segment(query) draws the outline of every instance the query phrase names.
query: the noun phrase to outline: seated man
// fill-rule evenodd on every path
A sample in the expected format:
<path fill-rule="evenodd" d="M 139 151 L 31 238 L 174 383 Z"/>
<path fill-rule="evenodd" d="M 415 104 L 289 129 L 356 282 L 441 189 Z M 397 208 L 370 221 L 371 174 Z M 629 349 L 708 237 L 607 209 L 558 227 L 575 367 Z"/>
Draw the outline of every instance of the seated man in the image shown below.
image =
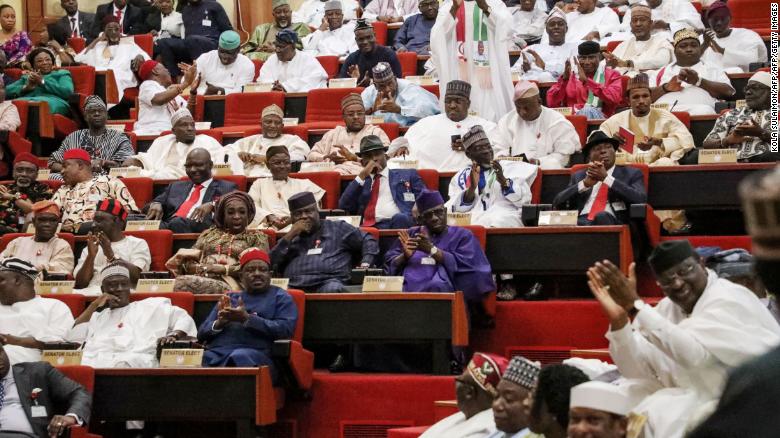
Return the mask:
<path fill-rule="evenodd" d="M 344 14 L 342 8 L 342 4 L 340 0 L 330 0 L 325 3 L 324 10 L 325 15 L 320 25 L 314 32 L 303 38 L 303 49 L 314 52 L 319 56 L 335 56 L 344 57 L 357 50 L 357 44 L 355 40 L 354 32 L 355 24 L 353 20 L 344 25 Z"/>
<path fill-rule="evenodd" d="M 251 227 L 273 228 L 277 231 L 289 231 L 291 223 L 290 213 L 287 202 L 289 198 L 298 193 L 306 191 L 313 193 L 319 203 L 323 197 L 326 191 L 307 179 L 289 178 L 291 167 L 290 156 L 288 150 L 285 146 L 272 146 L 267 149 L 263 158 L 268 167 L 271 177 L 258 178 L 249 189 L 248 193 L 254 201 L 256 212 Z"/>
<path fill-rule="evenodd" d="M 134 125 L 134 132 L 138 135 L 159 135 L 164 131 L 173 129 L 170 120 L 174 113 L 182 108 L 187 108 L 191 113 L 195 111 L 195 104 L 197 99 L 191 98 L 186 102 L 180 95 L 185 88 L 193 85 L 196 81 L 197 68 L 189 68 L 185 74 L 181 84 L 173 84 L 170 74 L 163 64 L 151 60 L 143 63 L 139 69 L 138 75 L 142 82 L 139 88 L 138 103 L 138 118 Z M 192 88 L 189 93 L 193 94 Z"/>
<path fill-rule="evenodd" d="M 611 54 L 607 51 L 603 52 L 607 65 L 622 74 L 639 71 L 659 69 L 671 62 L 674 50 L 667 38 L 666 33 L 652 33 L 653 22 L 652 17 L 652 10 L 646 5 L 638 3 L 631 7 L 630 26 L 631 33 L 629 37 L 618 45 Z"/>
<path fill-rule="evenodd" d="M 67 151 L 74 149 L 84 149 L 91 158 L 92 167 L 95 174 L 107 174 L 112 167 L 120 167 L 122 163 L 133 155 L 134 151 L 129 137 L 122 132 L 106 128 L 106 122 L 108 117 L 107 106 L 98 95 L 87 96 L 84 107 L 84 118 L 87 124 L 87 129 L 80 129 L 67 135 L 58 149 L 52 153 L 49 159 L 50 179 L 62 180 L 63 156 Z"/>
<path fill-rule="evenodd" d="M 320 0 L 304 0 L 300 5 L 298 9 L 294 11 L 292 21 L 297 22 L 301 22 L 313 28 L 317 28 L 321 25 L 326 14 L 326 9 L 327 2 Z M 343 7 L 343 19 L 347 21 L 353 21 L 357 18 L 356 11 L 360 6 L 356 0 L 341 0 Z"/>
<path fill-rule="evenodd" d="M 301 192 L 289 198 L 288 203 L 291 214 L 292 229 L 281 238 L 271 252 L 272 270 L 290 279 L 289 287 L 311 292 L 321 292 L 334 293 L 346 291 L 346 284 L 350 279 L 353 259 L 360 260 L 359 267 L 364 268 L 374 266 L 379 249 L 376 240 L 370 235 L 343 221 L 320 220 L 316 199 L 311 192 Z"/>
<path fill-rule="evenodd" d="M 209 135 L 196 133 L 194 120 L 189 110 L 182 107 L 171 116 L 172 133 L 156 138 L 146 152 L 142 152 L 125 161 L 124 165 L 141 167 L 140 176 L 156 179 L 178 179 L 185 176 L 185 161 L 189 153 L 196 149 L 202 149 L 208 152 L 212 162 L 221 163 L 225 162 L 232 165 L 234 173 L 240 174 L 243 170 L 236 160 L 224 160 L 228 154 L 219 142 Z"/>
<path fill-rule="evenodd" d="M 186 338 L 194 338 L 198 332 L 192 317 L 184 310 L 171 304 L 168 298 L 156 297 L 130 302 L 131 286 L 130 271 L 123 264 L 110 264 L 101 270 L 101 295 L 90 304 L 75 321 L 67 337 L 68 341 L 83 343 L 83 355 L 81 364 L 97 368 L 153 368 L 159 365 L 156 355 L 158 346 Z"/>
<path fill-rule="evenodd" d="M 731 28 L 730 23 L 731 19 L 730 8 L 725 2 L 717 1 L 710 6 L 705 14 L 710 28 L 704 32 L 704 52 L 701 60 L 711 65 L 720 67 L 728 73 L 741 73 L 748 72 L 750 63 L 767 62 L 768 58 L 767 48 L 762 38 L 753 30 L 742 28 Z"/>
<path fill-rule="evenodd" d="M 56 236 L 56 231 L 60 221 L 60 209 L 53 201 L 40 201 L 32 205 L 33 220 L 32 222 L 35 227 L 35 232 L 33 236 L 25 236 L 14 238 L 0 254 L 0 260 L 11 258 L 23 259 L 33 265 L 36 270 L 45 274 L 55 273 L 60 274 L 71 274 L 74 267 L 74 255 L 70 245 L 67 241 Z"/>
<path fill-rule="evenodd" d="M 489 132 L 496 128 L 494 123 L 469 113 L 471 102 L 470 98 L 472 87 L 467 81 L 453 80 L 447 84 L 444 100 L 444 112 L 421 119 L 409 128 L 406 134 L 393 141 L 390 154 L 395 161 L 406 158 L 407 154 L 410 159 L 418 160 L 420 169 L 436 169 L 440 172 L 457 172 L 470 163 L 464 152 L 461 136 L 475 125 L 481 125 Z"/>
<path fill-rule="evenodd" d="M 414 52 L 420 55 L 430 55 L 430 33 L 438 14 L 439 4 L 437 0 L 420 0 L 418 5 L 419 13 L 412 15 L 405 19 L 403 24 L 396 34 L 393 46 L 397 53 L 406 52 Z"/>
<path fill-rule="evenodd" d="M 651 86 L 656 86 L 651 90 L 654 103 L 666 103 L 675 110 L 688 112 L 692 115 L 715 115 L 715 104 L 718 99 L 727 99 L 736 94 L 728 77 L 722 69 L 701 61 L 701 46 L 698 33 L 692 29 L 682 29 L 674 34 L 674 51 L 676 62 L 665 66 L 659 70 L 648 72 Z"/>
<path fill-rule="evenodd" d="M 383 229 L 398 229 L 411 227 L 414 223 L 411 211 L 416 198 L 425 187 L 424 183 L 415 169 L 395 169 L 391 170 L 387 168 L 387 148 L 379 137 L 371 135 L 363 138 L 360 145 L 360 150 L 357 154 L 363 167 L 360 173 L 344 190 L 339 201 L 339 208 L 352 215 L 362 216 L 362 226 Z"/>
<path fill-rule="evenodd" d="M 780 341 L 780 327 L 754 293 L 744 287 L 720 278 L 712 271 L 705 268 L 703 262 L 687 240 L 660 242 L 647 260 L 665 298 L 654 307 L 643 302 L 637 291 L 633 263 L 628 278 L 611 262 L 598 263 L 588 271 L 589 286 L 610 321 L 610 330 L 607 334 L 610 344 L 610 355 L 625 378 L 620 385 L 637 404 L 631 410 L 647 418 L 642 436 L 678 438 L 683 436 L 691 421 L 702 418 L 716 402 L 729 372 L 736 367 L 773 349 Z M 628 313 L 635 315 L 632 323 Z"/>
<path fill-rule="evenodd" d="M 151 256 L 149 246 L 145 240 L 132 236 L 125 236 L 123 232 L 126 223 L 128 212 L 120 202 L 109 197 L 97 202 L 95 209 L 92 230 L 87 236 L 87 248 L 82 252 L 75 269 L 75 288 L 74 292 L 94 296 L 100 295 L 101 289 L 100 271 L 110 264 L 120 264 L 128 269 L 132 276 L 132 285 L 134 286 L 141 273 L 149 270 L 151 263 Z"/>
<path fill-rule="evenodd" d="M 197 93 L 204 95 L 223 95 L 242 92 L 245 85 L 254 81 L 255 71 L 254 65 L 249 58 L 239 53 L 240 49 L 240 36 L 234 30 L 229 30 L 222 33 L 219 39 L 218 48 L 200 55 L 195 61 L 200 78 Z"/>
<path fill-rule="evenodd" d="M 295 49 L 298 42 L 298 35 L 290 29 L 284 29 L 277 33 L 275 39 L 276 53 L 270 56 L 260 69 L 258 82 L 273 83 L 272 91 L 279 91 L 287 93 L 294 93 L 307 92 L 313 89 L 326 88 L 328 77 L 327 73 L 319 62 L 311 54 Z"/>
<path fill-rule="evenodd" d="M 53 190 L 47 185 L 37 181 L 38 169 L 38 158 L 29 153 L 23 152 L 15 156 L 13 164 L 13 182 L 7 185 L 0 184 L 0 234 L 20 232 L 24 231 L 25 218 L 32 210 L 33 203 L 51 198 Z"/>
<path fill-rule="evenodd" d="M 417 10 L 417 0 L 373 0 L 367 4 L 363 12 L 362 17 L 370 22 L 379 21 L 387 23 L 400 23 L 409 17 L 415 14 Z"/>
<path fill-rule="evenodd" d="M 36 296 L 34 285 L 39 272 L 31 264 L 21 259 L 11 258 L 0 262 L 0 331 L 5 350 L 11 363 L 39 361 L 46 342 L 62 342 L 73 323 L 73 318 L 68 306 L 59 300 Z"/>
<path fill-rule="evenodd" d="M 772 77 L 770 73 L 761 71 L 754 74 L 750 78 L 745 88 L 745 97 L 746 105 L 741 108 L 732 109 L 720 115 L 711 131 L 703 142 L 703 148 L 738 148 L 738 160 L 742 162 L 772 162 L 780 160 L 780 154 L 771 151 L 772 139 L 770 101 Z"/>
<path fill-rule="evenodd" d="M 529 435 L 528 429 L 530 422 L 529 413 L 526 404 L 535 386 L 541 369 L 538 362 L 532 362 L 521 356 L 516 356 L 511 359 L 504 372 L 501 379 L 496 387 L 497 394 L 492 403 L 492 408 L 496 429 L 488 438 L 523 438 Z"/>
<path fill-rule="evenodd" d="M 277 380 L 277 374 L 271 355 L 271 351 L 274 341 L 282 339 L 290 339 L 294 332 L 298 317 L 298 310 L 291 296 L 284 290 L 270 284 L 271 276 L 270 259 L 267 253 L 257 248 L 250 248 L 243 252 L 240 258 L 240 277 L 242 288 L 241 292 L 222 296 L 207 318 L 200 326 L 198 332 L 198 340 L 204 343 L 206 348 L 203 359 L 203 365 L 211 367 L 225 366 L 232 367 L 248 367 L 267 366 L 271 367 L 273 380 Z"/>
<path fill-rule="evenodd" d="M 481 126 L 476 125 L 463 135 L 463 145 L 467 157 L 472 163 L 454 175 L 450 183 L 448 207 L 452 212 L 471 212 L 471 224 L 487 227 L 522 227 L 521 212 L 522 205 L 532 202 L 530 186 L 536 177 L 539 168 L 530 164 L 516 161 L 496 161 L 491 143 Z"/>
<path fill-rule="evenodd" d="M 396 123 L 403 127 L 411 126 L 420 119 L 440 113 L 439 102 L 436 96 L 418 85 L 403 79 L 396 79 L 389 64 L 380 61 L 372 70 L 373 84 L 367 87 L 361 94 L 363 102 L 368 114 L 382 117 L 385 123 Z"/>
<path fill-rule="evenodd" d="M 585 116 L 589 119 L 601 119 L 612 116 L 623 100 L 622 82 L 620 73 L 604 65 L 601 61 L 600 46 L 596 41 L 587 41 L 578 45 L 578 56 L 574 65 L 567 59 L 564 71 L 557 81 L 548 91 L 546 97 L 547 102 L 550 107 L 572 107 L 576 114 Z"/>
<path fill-rule="evenodd" d="M 3 392 L 5 396 L 4 404 L 5 408 L 2 412 L 3 422 L 3 435 L 10 437 L 48 437 L 66 435 L 70 426 L 83 425 L 90 420 L 92 397 L 84 387 L 69 378 L 46 362 L 29 361 L 13 364 L 5 350 L 11 347 L 0 344 L 0 376 L 3 376 L 3 385 L 7 387 Z M 26 399 L 28 394 L 36 394 L 33 407 Z M 54 414 L 64 408 L 65 415 Z M 38 409 L 26 409 L 25 405 Z"/>
<path fill-rule="evenodd" d="M 505 358 L 491 354 L 476 352 L 461 375 L 455 378 L 455 392 L 459 411 L 441 420 L 426 430 L 419 438 L 464 438 L 485 436 L 495 431 L 495 426 L 491 406 L 497 394 L 496 387 L 506 369 L 508 362 Z"/>
<path fill-rule="evenodd" d="M 235 142 L 224 147 L 225 152 L 237 157 L 243 163 L 243 175 L 250 177 L 267 177 L 271 175 L 267 166 L 265 154 L 271 146 L 284 146 L 287 150 L 291 160 L 297 162 L 305 161 L 311 150 L 308 144 L 297 135 L 283 133 L 283 110 L 278 106 L 273 104 L 263 109 L 261 115 L 261 133 L 242 138 Z"/>
<path fill-rule="evenodd" d="M 588 168 L 577 172 L 572 175 L 569 186 L 557 195 L 553 202 L 553 207 L 558 210 L 575 209 L 579 212 L 578 225 L 607 225 L 628 224 L 630 204 L 646 203 L 647 198 L 642 172 L 634 168 L 623 166 L 615 166 L 615 153 L 619 146 L 619 141 L 600 131 L 593 131 L 583 149 L 583 154 L 589 163 Z"/>
<path fill-rule="evenodd" d="M 699 32 L 704 30 L 704 26 L 701 20 L 702 16 L 689 0 L 647 0 L 646 4 L 651 9 L 652 33 L 657 34 L 668 40 L 672 40 L 672 35 L 681 29 L 686 28 L 696 29 Z M 614 33 L 612 39 L 623 39 L 623 35 L 627 35 L 630 30 L 630 24 L 632 20 L 633 8 L 629 8 L 624 16 L 618 32 Z M 640 3 L 632 0 L 631 3 Z"/>
<path fill-rule="evenodd" d="M 52 200 L 60 207 L 62 214 L 62 232 L 69 232 L 82 235 L 86 234 L 91 230 L 93 217 L 95 213 L 95 199 L 114 198 L 132 212 L 139 211 L 131 194 L 120 179 L 105 175 L 93 175 L 90 156 L 85 150 L 78 148 L 66 151 L 63 155 L 63 164 L 62 175 L 64 183 L 53 195 Z"/>
<path fill-rule="evenodd" d="M 398 239 L 385 255 L 385 270 L 390 275 L 402 275 L 404 279 L 404 292 L 444 292 L 463 291 L 466 300 L 471 308 L 482 301 L 488 293 L 494 291 L 495 287 L 489 263 L 477 239 L 468 229 L 447 225 L 447 213 L 440 192 L 426 189 L 417 198 L 416 205 L 422 225 L 401 231 Z"/>
<path fill-rule="evenodd" d="M 601 39 L 618 30 L 620 23 L 620 19 L 617 13 L 609 7 L 597 7 L 597 0 L 582 0 L 575 3 L 577 7 L 575 11 L 567 13 L 566 20 L 568 24 L 568 31 L 566 37 L 566 42 L 594 41 L 598 42 Z"/>
<path fill-rule="evenodd" d="M 540 166 L 541 169 L 561 169 L 568 165 L 570 156 L 580 149 L 579 135 L 570 121 L 560 113 L 543 106 L 539 90 L 536 84 L 522 79 L 516 84 L 514 98 L 515 109 L 500 119 L 496 128 L 490 134 L 496 156 L 524 156 L 529 163 Z"/>
<path fill-rule="evenodd" d="M 164 192 L 157 196 L 148 206 L 147 220 L 161 220 L 160 229 L 169 229 L 176 233 L 200 233 L 211 227 L 213 220 L 213 213 L 216 201 L 219 197 L 238 189 L 234 182 L 212 179 L 212 170 L 213 164 L 207 149 L 195 148 L 187 154 L 184 167 L 188 180 L 174 182 L 166 186 Z M 201 194 L 204 188 L 206 193 Z"/>
<path fill-rule="evenodd" d="M 299 38 L 294 47 L 298 50 L 305 48 L 301 42 L 310 32 L 309 27 L 304 23 L 298 22 L 292 23 L 292 10 L 288 0 L 272 0 L 272 11 L 274 22 L 270 23 L 264 23 L 257 26 L 241 49 L 241 53 L 245 55 L 250 59 L 265 61 L 276 52 L 275 47 L 275 38 L 278 33 L 284 29 L 288 29 L 296 33 Z"/>
<path fill-rule="evenodd" d="M 400 64 L 395 53 L 391 48 L 376 44 L 376 37 L 373 27 L 364 20 L 360 19 L 357 23 L 354 34 L 358 49 L 347 57 L 342 66 L 338 76 L 341 78 L 353 78 L 357 79 L 357 85 L 361 87 L 368 87 L 371 83 L 373 69 L 379 62 L 386 62 L 390 66 L 395 77 L 402 77 L 402 72 Z"/>
<path fill-rule="evenodd" d="M 137 87 L 138 83 L 134 71 L 146 60 L 150 59 L 149 55 L 133 41 L 127 41 L 121 42 L 122 35 L 119 20 L 115 15 L 110 15 L 103 18 L 103 35 L 95 39 L 74 58 L 76 62 L 92 66 L 98 71 L 112 70 L 118 92 L 118 96 L 122 96 L 127 88 Z"/>
<path fill-rule="evenodd" d="M 565 41 L 568 30 L 565 12 L 556 7 L 551 10 L 545 22 L 545 33 L 546 37 L 542 42 L 528 46 L 512 67 L 512 71 L 519 71 L 524 79 L 542 82 L 554 82 L 563 74 L 566 61 L 576 56 L 579 42 Z"/>
<path fill-rule="evenodd" d="M 653 166 L 666 166 L 678 164 L 678 160 L 694 147 L 693 137 L 684 124 L 673 114 L 667 110 L 658 108 L 651 108 L 651 94 L 648 76 L 644 73 L 639 73 L 630 80 L 627 86 L 629 101 L 631 107 L 629 111 L 624 111 L 614 115 L 602 123 L 599 129 L 607 135 L 616 138 L 627 154 L 626 161 L 632 163 L 644 163 Z M 634 135 L 632 152 L 626 150 L 626 139 L 621 136 L 621 128 L 627 130 Z"/>
<path fill-rule="evenodd" d="M 600 381 L 589 381 L 571 388 L 570 399 L 569 420 L 567 432 L 569 438 L 626 438 L 628 420 L 627 416 L 631 408 L 630 401 L 626 392 L 615 385 Z"/>
<path fill-rule="evenodd" d="M 362 169 L 356 153 L 363 138 L 370 135 L 378 136 L 384 145 L 389 146 L 390 140 L 382 129 L 378 126 L 366 124 L 366 112 L 361 96 L 352 92 L 341 100 L 342 115 L 345 123 L 344 127 L 339 125 L 325 133 L 321 140 L 314 145 L 308 157 L 309 162 L 333 161 L 336 165 L 335 170 L 344 175 L 357 175 Z"/>
<path fill-rule="evenodd" d="M 586 374 L 581 370 L 572 366 L 563 364 L 552 364 L 544 367 L 539 374 L 537 382 L 532 393 L 524 404 L 529 414 L 529 432 L 547 437 L 567 436 L 568 422 L 568 415 L 570 408 L 570 394 L 572 388 L 590 380 Z"/>
<path fill-rule="evenodd" d="M 546 7 L 540 9 L 536 6 L 537 2 L 545 4 L 544 0 L 519 0 L 518 4 L 510 8 L 513 20 L 513 27 L 515 30 L 513 37 L 514 42 L 518 47 L 523 48 L 527 45 L 541 41 L 545 28 L 545 23 L 547 18 Z"/>

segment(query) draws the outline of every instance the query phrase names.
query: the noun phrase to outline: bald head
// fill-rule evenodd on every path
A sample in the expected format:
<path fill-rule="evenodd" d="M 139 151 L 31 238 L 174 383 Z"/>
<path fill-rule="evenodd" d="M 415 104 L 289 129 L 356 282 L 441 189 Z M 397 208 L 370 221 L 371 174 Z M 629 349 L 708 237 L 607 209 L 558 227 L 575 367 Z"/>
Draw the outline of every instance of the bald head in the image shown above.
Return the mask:
<path fill-rule="evenodd" d="M 213 165 L 210 154 L 206 149 L 200 148 L 195 148 L 187 154 L 185 165 L 185 171 L 194 184 L 200 184 L 212 178 L 212 167 Z"/>

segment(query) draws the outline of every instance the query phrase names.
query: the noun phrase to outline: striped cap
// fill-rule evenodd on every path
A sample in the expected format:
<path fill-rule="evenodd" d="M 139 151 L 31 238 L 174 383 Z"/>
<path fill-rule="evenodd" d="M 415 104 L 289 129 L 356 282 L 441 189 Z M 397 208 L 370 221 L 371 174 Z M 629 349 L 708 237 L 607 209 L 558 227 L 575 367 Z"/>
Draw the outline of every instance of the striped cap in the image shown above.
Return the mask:
<path fill-rule="evenodd" d="M 17 258 L 8 258 L 0 263 L 0 271 L 11 271 L 22 274 L 27 277 L 33 281 L 37 278 L 38 274 L 38 270 L 30 263 L 24 260 Z"/>
<path fill-rule="evenodd" d="M 123 220 L 123 221 L 127 219 L 128 213 L 127 209 L 118 201 L 112 198 L 105 198 L 97 203 L 96 211 L 100 211 L 108 213 Z"/>
<path fill-rule="evenodd" d="M 101 272 L 101 282 L 106 279 L 113 276 L 119 276 L 124 277 L 130 279 L 130 273 L 129 269 L 125 266 L 121 264 L 114 263 L 106 266 Z"/>
<path fill-rule="evenodd" d="M 474 125 L 462 136 L 463 146 L 467 150 L 476 143 L 481 140 L 489 140 L 482 126 L 480 125 Z"/>
<path fill-rule="evenodd" d="M 512 358 L 503 375 L 503 379 L 524 387 L 530 390 L 533 388 L 538 378 L 541 368 L 539 362 L 533 362 L 521 356 L 516 356 Z"/>

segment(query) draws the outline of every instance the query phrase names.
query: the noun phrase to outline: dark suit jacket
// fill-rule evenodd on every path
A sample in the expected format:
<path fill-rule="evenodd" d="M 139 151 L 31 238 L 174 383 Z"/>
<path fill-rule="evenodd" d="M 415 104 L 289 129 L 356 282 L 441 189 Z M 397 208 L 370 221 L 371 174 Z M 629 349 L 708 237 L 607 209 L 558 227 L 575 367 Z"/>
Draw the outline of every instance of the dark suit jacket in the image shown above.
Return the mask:
<path fill-rule="evenodd" d="M 391 169 L 389 172 L 389 182 L 392 195 L 395 202 L 401 213 L 410 217 L 414 201 L 408 201 L 404 200 L 404 193 L 409 192 L 413 192 L 415 199 L 426 186 L 415 169 Z M 367 206 L 370 199 L 373 177 L 368 177 L 362 186 L 354 180 L 347 186 L 339 201 L 339 208 L 353 215 L 361 215 Z"/>
<path fill-rule="evenodd" d="M 608 193 L 608 202 L 615 214 L 617 219 L 624 223 L 629 223 L 629 212 L 630 204 L 637 204 L 646 203 L 647 197 L 642 172 L 634 168 L 616 165 L 612 175 L 615 181 Z M 582 169 L 571 176 L 570 185 L 556 196 L 553 202 L 554 209 L 575 209 L 581 212 L 590 196 L 593 188 L 579 194 L 578 183 L 585 179 L 586 170 Z M 625 204 L 623 209 L 616 208 L 617 201 Z"/>
<path fill-rule="evenodd" d="M 123 23 L 123 33 L 129 35 L 142 34 L 147 32 L 144 20 L 144 15 L 141 9 L 131 4 L 127 4 L 124 14 Z M 97 6 L 95 17 L 92 29 L 92 33 L 96 38 L 102 31 L 102 21 L 106 15 L 113 15 L 113 2 Z"/>
<path fill-rule="evenodd" d="M 155 9 L 155 10 L 149 12 L 146 17 L 145 22 L 145 27 L 148 32 L 154 30 L 158 32 L 161 30 L 161 22 L 162 14 Z"/>
<path fill-rule="evenodd" d="M 98 35 L 92 35 L 95 19 L 95 14 L 87 12 L 79 11 L 78 16 L 79 36 L 86 39 L 88 43 Z M 54 25 L 62 31 L 66 35 L 71 36 L 71 24 L 69 16 L 65 15 L 56 21 Z"/>
<path fill-rule="evenodd" d="M 86 424 L 89 420 L 92 400 L 91 395 L 79 384 L 70 379 L 46 362 L 27 362 L 14 365 L 12 369 L 20 400 L 24 410 L 35 434 L 41 437 L 48 436 L 47 428 L 52 416 L 56 414 L 63 415 L 69 413 L 77 414 Z M 33 402 L 31 396 L 33 388 L 41 388 L 37 400 L 38 404 L 46 407 L 48 417 L 32 417 L 31 406 Z"/>
<path fill-rule="evenodd" d="M 179 208 L 187 199 L 194 184 L 189 181 L 178 181 L 168 185 L 163 193 L 154 198 L 153 202 L 158 202 L 162 204 L 164 213 L 163 221 L 170 220 Z M 203 202 L 209 202 L 239 188 L 232 182 L 214 179 L 209 185 L 203 198 Z"/>

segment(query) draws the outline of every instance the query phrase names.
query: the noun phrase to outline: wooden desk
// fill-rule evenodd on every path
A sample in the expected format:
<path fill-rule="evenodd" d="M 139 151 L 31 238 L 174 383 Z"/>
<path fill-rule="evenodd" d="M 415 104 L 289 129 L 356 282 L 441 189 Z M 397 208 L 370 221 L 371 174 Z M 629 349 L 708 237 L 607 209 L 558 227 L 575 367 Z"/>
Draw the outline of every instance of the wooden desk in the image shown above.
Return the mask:
<path fill-rule="evenodd" d="M 119 103 L 122 96 L 119 96 L 115 77 L 113 70 L 108 70 L 104 71 L 96 71 L 95 82 L 95 94 L 103 98 L 106 103 L 113 104 Z"/>
<path fill-rule="evenodd" d="M 254 425 L 267 425 L 276 422 L 276 402 L 269 367 L 254 368 L 136 369 L 96 369 L 93 397 L 92 422 L 139 420 L 179 422 L 200 421 L 231 421 L 236 423 L 238 437 L 255 437 Z"/>

